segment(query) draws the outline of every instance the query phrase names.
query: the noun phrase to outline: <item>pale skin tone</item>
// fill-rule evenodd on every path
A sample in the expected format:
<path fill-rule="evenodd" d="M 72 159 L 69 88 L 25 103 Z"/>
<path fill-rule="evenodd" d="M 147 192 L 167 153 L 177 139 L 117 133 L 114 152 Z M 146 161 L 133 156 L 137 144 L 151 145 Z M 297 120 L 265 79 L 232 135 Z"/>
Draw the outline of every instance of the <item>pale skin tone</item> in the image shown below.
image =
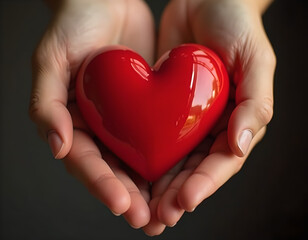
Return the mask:
<path fill-rule="evenodd" d="M 40 133 L 49 143 L 55 158 L 63 159 L 68 172 L 76 177 L 102 202 L 116 215 L 122 215 L 133 228 L 142 228 L 147 235 L 157 235 L 162 233 L 166 226 L 173 226 L 178 222 L 185 211 L 191 212 L 203 201 L 211 195 L 230 178 L 239 171 L 256 143 L 262 139 L 267 125 L 272 116 L 273 100 L 273 78 L 276 61 L 274 53 L 263 28 L 261 16 L 271 1 L 235 0 L 171 0 L 164 12 L 161 21 L 156 50 L 153 19 L 147 6 L 140 0 L 66 0 L 63 5 L 55 7 L 55 1 L 49 1 L 56 14 L 36 50 L 33 59 L 33 87 L 30 108 L 30 115 L 37 125 Z M 141 54 L 152 65 L 156 55 L 160 55 L 171 48 L 185 42 L 194 42 L 208 46 L 220 55 L 229 72 L 231 88 L 229 103 L 224 115 L 208 137 L 183 161 L 152 185 L 125 167 L 116 157 L 100 144 L 95 141 L 92 134 L 83 122 L 75 103 L 74 92 L 74 79 L 79 66 L 87 55 L 105 45 L 118 44 L 126 45 Z"/>

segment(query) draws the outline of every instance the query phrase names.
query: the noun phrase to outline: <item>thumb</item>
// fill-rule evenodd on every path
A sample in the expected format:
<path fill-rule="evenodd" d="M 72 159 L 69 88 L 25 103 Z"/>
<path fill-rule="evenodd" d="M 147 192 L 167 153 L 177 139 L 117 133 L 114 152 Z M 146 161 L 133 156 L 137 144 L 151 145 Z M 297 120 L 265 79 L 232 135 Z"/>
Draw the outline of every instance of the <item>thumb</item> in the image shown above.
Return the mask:
<path fill-rule="evenodd" d="M 44 139 L 48 141 L 50 147 L 54 157 L 60 159 L 66 156 L 70 149 L 72 144 L 73 127 L 70 113 L 66 107 L 68 95 L 68 89 L 70 78 L 68 65 L 65 54 L 65 47 L 59 45 L 54 41 L 44 39 L 42 41 L 34 53 L 32 61 L 32 69 L 33 79 L 31 96 L 29 110 L 29 114 L 31 118 L 36 124 L 40 133 Z"/>
<path fill-rule="evenodd" d="M 242 64 L 239 73 L 234 76 L 236 87 L 236 97 L 235 95 L 236 107 L 230 116 L 228 127 L 228 141 L 233 153 L 240 157 L 245 155 L 254 136 L 269 123 L 273 114 L 273 82 L 276 59 L 272 49 L 268 43 L 266 48 L 262 51 L 261 49 L 254 53 L 246 65 Z"/>

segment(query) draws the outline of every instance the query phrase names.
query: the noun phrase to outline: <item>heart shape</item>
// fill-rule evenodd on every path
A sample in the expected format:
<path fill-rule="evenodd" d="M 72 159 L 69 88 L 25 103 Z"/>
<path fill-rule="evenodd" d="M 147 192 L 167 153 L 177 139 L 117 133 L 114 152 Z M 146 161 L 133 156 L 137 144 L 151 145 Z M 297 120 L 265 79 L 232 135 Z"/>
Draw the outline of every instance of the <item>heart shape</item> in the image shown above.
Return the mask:
<path fill-rule="evenodd" d="M 128 165 L 146 179 L 150 181 L 155 181 L 178 162 L 194 148 L 209 132 L 222 113 L 227 102 L 229 90 L 229 79 L 225 68 L 222 62 L 214 52 L 203 46 L 195 44 L 187 44 L 179 46 L 164 54 L 151 69 L 143 58 L 132 50 L 119 46 L 105 47 L 96 54 L 88 58 L 82 65 L 77 77 L 76 88 L 76 95 L 77 103 L 86 122 L 99 139 L 113 152 Z"/>

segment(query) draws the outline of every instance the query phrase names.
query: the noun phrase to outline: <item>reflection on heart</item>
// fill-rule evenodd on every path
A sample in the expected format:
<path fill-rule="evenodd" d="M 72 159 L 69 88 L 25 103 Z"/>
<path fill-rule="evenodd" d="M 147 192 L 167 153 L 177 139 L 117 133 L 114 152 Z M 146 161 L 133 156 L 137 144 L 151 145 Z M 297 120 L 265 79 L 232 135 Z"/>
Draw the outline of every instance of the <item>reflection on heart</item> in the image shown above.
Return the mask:
<path fill-rule="evenodd" d="M 162 56 L 152 69 L 140 55 L 129 49 L 119 46 L 106 47 L 87 59 L 82 66 L 79 72 L 76 85 L 76 96 L 78 105 L 85 120 L 89 126 L 102 142 L 122 160 L 144 178 L 150 181 L 155 181 L 184 157 L 207 135 L 223 111 L 227 102 L 229 89 L 229 82 L 227 73 L 223 64 L 216 54 L 208 48 L 194 44 L 185 44 L 173 49 Z"/>

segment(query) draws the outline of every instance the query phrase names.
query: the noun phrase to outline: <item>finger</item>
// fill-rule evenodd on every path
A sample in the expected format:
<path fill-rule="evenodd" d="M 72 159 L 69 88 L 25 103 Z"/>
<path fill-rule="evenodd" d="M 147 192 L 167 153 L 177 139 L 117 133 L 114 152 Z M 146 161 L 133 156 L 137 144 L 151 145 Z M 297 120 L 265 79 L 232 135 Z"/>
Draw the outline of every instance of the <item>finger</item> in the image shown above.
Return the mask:
<path fill-rule="evenodd" d="M 230 99 L 227 105 L 224 110 L 224 111 L 217 122 L 211 130 L 211 136 L 213 136 L 215 138 L 218 134 L 227 129 L 228 125 L 228 122 L 233 111 L 235 107 L 235 103 L 232 101 Z"/>
<path fill-rule="evenodd" d="M 187 161 L 184 165 L 180 173 L 176 175 L 176 176 L 168 186 L 164 192 L 159 203 L 158 210 L 157 208 L 158 216 L 159 220 L 163 223 L 168 226 L 175 226 L 185 212 L 183 208 L 179 204 L 177 200 L 178 198 L 178 193 L 182 186 L 192 173 L 194 170 L 200 163 L 208 153 L 213 141 L 211 138 L 207 138 L 198 145 L 195 149 Z"/>
<path fill-rule="evenodd" d="M 185 159 L 184 159 L 177 164 L 165 174 L 161 177 L 155 182 L 153 182 L 152 187 L 152 198 L 159 197 L 161 197 L 164 193 L 174 178 L 180 171 L 185 161 Z"/>
<path fill-rule="evenodd" d="M 129 208 L 123 215 L 126 220 L 133 228 L 137 229 L 147 225 L 150 220 L 151 214 L 147 202 L 148 199 L 145 199 L 143 194 L 146 191 L 146 186 L 145 181 L 141 181 L 141 179 L 137 179 L 137 186 L 135 183 L 127 174 L 126 172 L 118 168 L 112 168 L 116 176 L 123 184 L 126 188 L 130 196 L 131 203 Z"/>
<path fill-rule="evenodd" d="M 272 117 L 273 113 L 273 81 L 275 66 L 276 63 L 274 53 L 269 46 L 265 51 L 258 49 L 258 52 L 253 54 L 253 56 L 247 64 L 241 62 L 241 74 L 238 74 L 237 79 L 235 79 L 236 89 L 236 106 L 230 118 L 228 126 L 228 138 L 230 147 L 233 153 L 239 156 L 243 156 L 247 153 L 250 144 L 253 138 L 258 132 L 261 129 L 268 124 Z"/>
<path fill-rule="evenodd" d="M 146 234 L 150 236 L 160 235 L 165 229 L 166 227 L 166 225 L 165 225 L 158 220 L 157 215 L 157 207 L 160 199 L 159 197 L 155 197 L 154 199 L 153 197 L 149 204 L 150 211 L 151 215 L 151 218 L 148 224 L 142 228 L 145 233 Z"/>
<path fill-rule="evenodd" d="M 77 105 L 76 102 L 70 102 L 69 104 L 68 102 L 67 108 L 70 113 L 74 129 L 78 129 L 83 131 L 87 133 L 90 137 L 94 136 L 94 134 L 84 120 L 80 111 L 80 110 Z"/>
<path fill-rule="evenodd" d="M 181 171 L 177 176 L 170 184 L 162 196 L 157 207 L 157 214 L 159 221 L 168 226 L 171 227 L 175 226 L 184 213 L 185 212 L 183 208 L 178 204 L 177 199 L 178 190 L 191 173 L 193 171 L 189 170 L 184 170 L 186 171 Z"/>
<path fill-rule="evenodd" d="M 190 28 L 188 24 L 189 23 L 187 17 L 186 1 L 176 0 L 169 2 L 164 11 L 161 18 L 159 31 L 158 38 L 158 57 L 174 47 L 183 43 L 192 42 Z"/>
<path fill-rule="evenodd" d="M 52 36 L 48 36 L 51 40 L 43 40 L 33 56 L 33 80 L 29 111 L 29 115 L 36 124 L 41 134 L 48 142 L 54 157 L 57 158 L 62 158 L 69 152 L 72 142 L 72 138 L 73 128 L 70 114 L 66 107 L 67 101 L 67 91 L 70 79 L 70 76 L 68 70 L 68 64 L 65 55 L 65 48 L 59 44 L 57 44 L 57 40 L 54 40 Z"/>
<path fill-rule="evenodd" d="M 150 210 L 148 206 L 148 202 L 150 201 L 150 187 L 148 182 L 139 175 L 125 165 L 112 153 L 108 150 L 106 146 L 102 145 L 101 142 L 96 142 L 96 144 L 99 148 L 103 158 L 107 163 L 114 174 L 123 184 L 126 188 L 130 196 L 131 202 L 129 209 L 122 215 L 126 220 L 132 227 L 137 229 L 143 227 L 149 222 L 150 218 Z"/>
<path fill-rule="evenodd" d="M 183 165 L 184 161 L 183 159 L 181 162 L 180 162 L 166 174 L 161 177 L 158 181 L 153 183 L 152 188 L 152 199 L 149 204 L 150 209 L 151 213 L 151 217 L 150 221 L 147 226 L 146 225 L 143 229 L 146 234 L 152 236 L 161 234 L 164 230 L 166 226 L 165 224 L 161 222 L 158 216 L 158 207 L 160 203 L 161 198 L 168 186 L 179 172 Z"/>
<path fill-rule="evenodd" d="M 120 215 L 126 212 L 129 208 L 131 204 L 131 201 L 129 193 L 123 184 L 115 175 L 107 163 L 103 160 L 100 152 L 96 145 L 90 137 L 82 131 L 74 130 L 74 137 L 71 150 L 65 158 L 64 162 L 68 172 L 78 178 L 87 188 L 90 192 L 102 202 L 116 215 Z"/>
<path fill-rule="evenodd" d="M 155 35 L 155 29 L 153 17 L 149 8 L 144 1 L 135 0 L 131 2 L 126 2 L 127 14 L 125 25 L 121 34 L 120 44 L 122 44 L 136 51 L 146 60 L 148 64 L 153 64 L 154 59 Z"/>
<path fill-rule="evenodd" d="M 220 188 L 226 181 L 239 171 L 243 164 L 246 159 L 246 156 L 242 157 L 238 157 L 232 153 L 228 146 L 227 133 L 223 131 L 216 139 L 211 149 L 210 153 L 199 165 L 194 171 L 190 177 L 184 183 L 179 191 L 178 196 L 178 202 L 181 207 L 187 211 L 193 211 L 203 200 L 207 198 Z M 265 129 L 259 131 L 253 140 L 249 150 L 250 151 L 255 144 L 261 139 L 265 131 Z"/>

